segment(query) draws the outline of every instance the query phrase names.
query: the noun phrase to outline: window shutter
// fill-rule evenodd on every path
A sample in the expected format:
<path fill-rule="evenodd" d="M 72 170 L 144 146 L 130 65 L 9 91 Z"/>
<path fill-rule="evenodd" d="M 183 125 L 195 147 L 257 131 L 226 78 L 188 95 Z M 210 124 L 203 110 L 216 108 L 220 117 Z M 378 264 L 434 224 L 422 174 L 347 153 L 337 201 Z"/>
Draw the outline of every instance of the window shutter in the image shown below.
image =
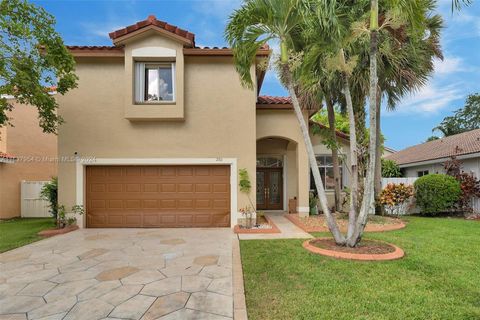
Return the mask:
<path fill-rule="evenodd" d="M 144 102 L 145 80 L 145 63 L 140 62 L 136 62 L 135 65 L 135 79 L 134 77 L 135 85 L 135 102 Z"/>

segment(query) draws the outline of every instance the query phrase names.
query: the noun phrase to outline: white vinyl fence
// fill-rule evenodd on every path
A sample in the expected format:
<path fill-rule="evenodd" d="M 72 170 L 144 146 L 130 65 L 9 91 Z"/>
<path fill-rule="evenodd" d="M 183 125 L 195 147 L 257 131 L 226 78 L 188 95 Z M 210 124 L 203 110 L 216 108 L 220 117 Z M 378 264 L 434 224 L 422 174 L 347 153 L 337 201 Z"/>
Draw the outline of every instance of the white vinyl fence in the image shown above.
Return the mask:
<path fill-rule="evenodd" d="M 21 181 L 21 217 L 29 218 L 38 217 L 51 217 L 48 206 L 49 205 L 48 201 L 41 199 L 40 194 L 42 188 L 44 184 L 48 183 L 50 181 Z"/>
<path fill-rule="evenodd" d="M 407 185 L 413 185 L 414 183 L 418 178 L 416 177 L 409 177 L 407 178 L 382 178 L 382 188 L 384 188 L 387 184 L 391 183 L 398 184 L 403 183 Z"/>
<path fill-rule="evenodd" d="M 473 199 L 472 200 L 472 204 L 473 212 L 479 214 L 480 214 L 480 198 L 475 198 Z"/>

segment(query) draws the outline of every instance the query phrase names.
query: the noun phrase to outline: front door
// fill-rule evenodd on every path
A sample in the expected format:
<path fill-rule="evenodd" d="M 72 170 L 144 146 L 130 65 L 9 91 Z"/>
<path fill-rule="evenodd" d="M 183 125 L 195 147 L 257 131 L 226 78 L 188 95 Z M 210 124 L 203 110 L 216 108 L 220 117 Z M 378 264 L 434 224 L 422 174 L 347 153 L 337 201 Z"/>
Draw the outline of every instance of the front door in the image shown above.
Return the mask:
<path fill-rule="evenodd" d="M 257 186 L 256 189 L 256 195 L 257 209 L 262 210 L 283 210 L 283 177 L 282 168 L 257 168 L 256 179 Z"/>

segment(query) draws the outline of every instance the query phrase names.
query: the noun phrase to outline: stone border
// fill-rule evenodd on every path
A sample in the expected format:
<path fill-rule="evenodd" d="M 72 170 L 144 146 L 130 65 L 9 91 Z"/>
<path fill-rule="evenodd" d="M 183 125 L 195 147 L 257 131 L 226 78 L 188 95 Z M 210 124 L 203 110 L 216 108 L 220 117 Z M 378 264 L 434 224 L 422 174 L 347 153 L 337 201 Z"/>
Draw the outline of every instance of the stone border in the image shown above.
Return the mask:
<path fill-rule="evenodd" d="M 46 237 L 50 237 L 54 236 L 71 232 L 76 230 L 80 228 L 79 227 L 78 225 L 72 225 L 59 229 L 49 229 L 38 232 L 38 235 L 41 236 Z"/>
<path fill-rule="evenodd" d="M 314 226 L 316 227 L 309 226 L 305 226 L 300 220 L 297 214 L 285 214 L 284 216 L 291 222 L 295 225 L 301 229 L 306 232 L 329 232 L 329 228 L 322 226 Z M 406 226 L 405 222 L 400 220 L 401 223 L 389 225 L 372 225 L 367 223 L 364 232 L 382 232 L 398 230 L 405 228 Z"/>
<path fill-rule="evenodd" d="M 246 229 L 240 228 L 240 226 L 236 224 L 233 230 L 235 234 L 270 234 L 281 233 L 280 229 L 276 226 L 276 224 L 267 216 L 269 215 L 264 215 L 265 219 L 267 220 L 268 224 L 272 226 L 272 228 L 268 229 Z"/>
<path fill-rule="evenodd" d="M 383 261 L 400 259 L 405 255 L 404 251 L 400 248 L 392 244 L 385 242 L 377 240 L 373 240 L 369 239 L 369 241 L 374 241 L 378 242 L 385 243 L 395 248 L 394 252 L 383 254 L 357 254 L 353 253 L 341 252 L 325 249 L 319 248 L 309 243 L 318 239 L 332 239 L 328 237 L 324 237 L 322 238 L 317 238 L 308 240 L 303 243 L 303 247 L 307 250 L 313 253 L 339 259 L 355 260 L 368 261 Z"/>
<path fill-rule="evenodd" d="M 232 280 L 233 290 L 233 308 L 234 306 L 233 319 L 236 320 L 248 320 L 248 317 L 246 307 L 245 295 L 244 288 L 243 269 L 241 261 L 240 248 L 238 236 L 234 234 L 234 238 L 232 241 L 232 274 L 233 282 Z"/>

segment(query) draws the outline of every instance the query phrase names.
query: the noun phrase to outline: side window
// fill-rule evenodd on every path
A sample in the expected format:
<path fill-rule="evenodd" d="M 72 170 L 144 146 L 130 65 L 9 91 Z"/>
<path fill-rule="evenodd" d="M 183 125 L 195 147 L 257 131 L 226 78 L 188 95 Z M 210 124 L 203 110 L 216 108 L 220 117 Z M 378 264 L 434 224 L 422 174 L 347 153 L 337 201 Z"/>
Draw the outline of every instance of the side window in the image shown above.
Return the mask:
<path fill-rule="evenodd" d="M 173 102 L 175 101 L 175 63 L 153 63 L 135 62 L 135 77 L 134 81 L 135 89 L 135 103 L 150 103 Z"/>
<path fill-rule="evenodd" d="M 333 168 L 332 157 L 328 155 L 317 155 L 316 158 L 320 173 L 322 181 L 326 190 L 333 190 L 335 187 L 335 182 L 333 174 Z M 343 166 L 340 160 L 340 174 L 341 188 L 343 188 Z M 315 184 L 314 180 L 313 175 L 310 170 L 310 189 L 315 189 Z"/>
<path fill-rule="evenodd" d="M 429 173 L 429 171 L 427 170 L 423 170 L 421 171 L 417 171 L 417 176 L 420 177 L 425 176 L 423 175 L 428 175 Z"/>

